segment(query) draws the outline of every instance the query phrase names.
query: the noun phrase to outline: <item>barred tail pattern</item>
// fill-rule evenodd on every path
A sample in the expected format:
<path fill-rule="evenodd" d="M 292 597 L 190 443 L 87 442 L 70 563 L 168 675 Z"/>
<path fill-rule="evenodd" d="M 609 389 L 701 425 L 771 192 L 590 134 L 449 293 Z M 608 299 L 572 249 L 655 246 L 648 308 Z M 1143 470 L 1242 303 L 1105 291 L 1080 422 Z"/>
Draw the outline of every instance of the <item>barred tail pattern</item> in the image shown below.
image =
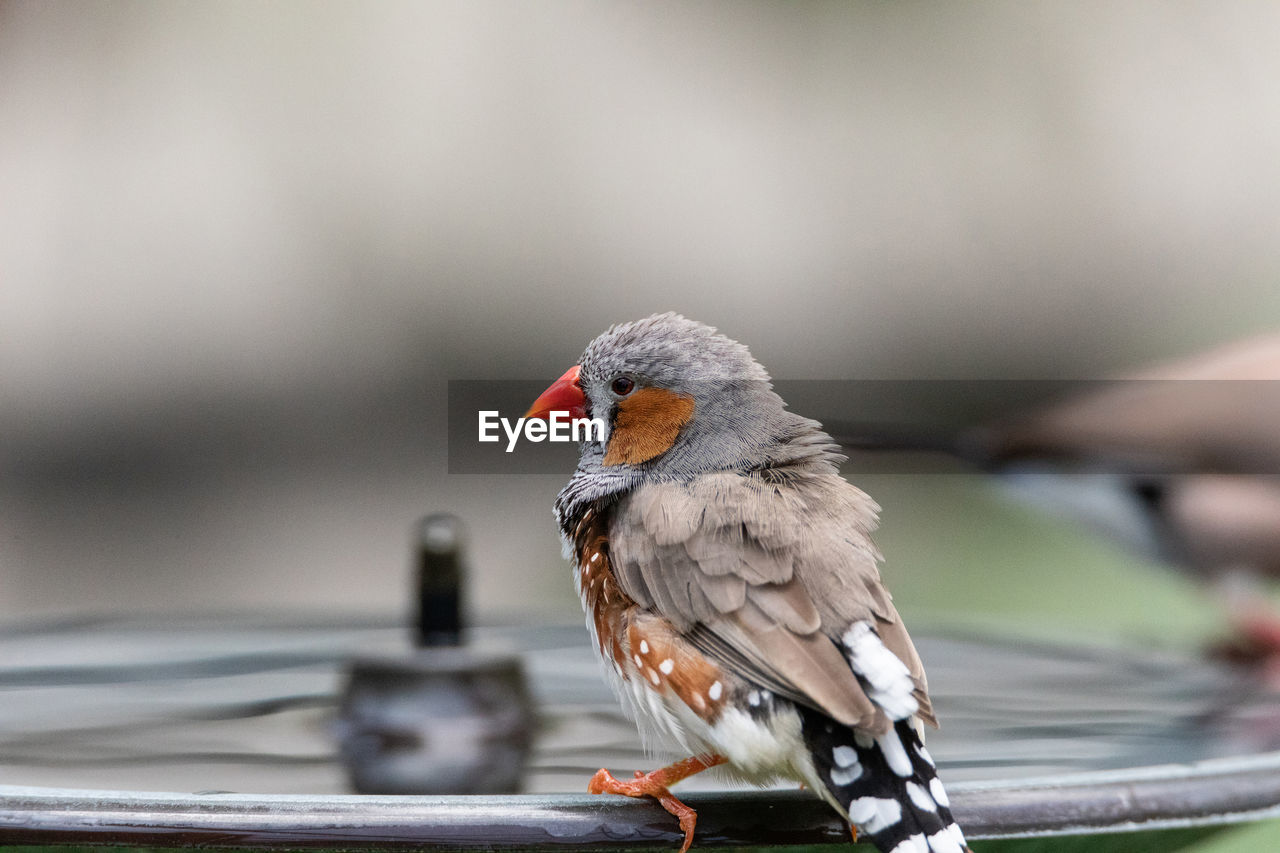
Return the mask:
<path fill-rule="evenodd" d="M 877 736 L 848 728 L 815 710 L 800 708 L 804 738 L 819 776 L 832 796 L 845 808 L 852 823 L 883 853 L 965 853 L 969 850 L 959 827 L 952 818 L 948 800 L 930 756 L 914 726 L 907 720 L 897 720 L 886 734 Z"/>

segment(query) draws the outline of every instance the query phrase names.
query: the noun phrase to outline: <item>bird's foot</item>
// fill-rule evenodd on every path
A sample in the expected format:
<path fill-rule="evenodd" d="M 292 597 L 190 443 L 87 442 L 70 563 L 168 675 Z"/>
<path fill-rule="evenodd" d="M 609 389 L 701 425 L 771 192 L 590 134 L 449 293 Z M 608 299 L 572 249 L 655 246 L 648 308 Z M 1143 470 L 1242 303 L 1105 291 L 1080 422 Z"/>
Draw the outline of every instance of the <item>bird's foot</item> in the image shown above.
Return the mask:
<path fill-rule="evenodd" d="M 648 773 L 636 772 L 633 780 L 625 781 L 619 780 L 603 767 L 589 781 L 588 792 L 594 794 L 610 793 L 634 797 L 653 797 L 671 814 L 676 817 L 684 834 L 684 842 L 678 853 L 687 853 L 692 842 L 697 816 L 695 810 L 686 805 L 672 794 L 668 786 L 701 771 L 725 762 L 725 757 L 717 755 L 703 755 L 692 757 L 663 768 Z"/>

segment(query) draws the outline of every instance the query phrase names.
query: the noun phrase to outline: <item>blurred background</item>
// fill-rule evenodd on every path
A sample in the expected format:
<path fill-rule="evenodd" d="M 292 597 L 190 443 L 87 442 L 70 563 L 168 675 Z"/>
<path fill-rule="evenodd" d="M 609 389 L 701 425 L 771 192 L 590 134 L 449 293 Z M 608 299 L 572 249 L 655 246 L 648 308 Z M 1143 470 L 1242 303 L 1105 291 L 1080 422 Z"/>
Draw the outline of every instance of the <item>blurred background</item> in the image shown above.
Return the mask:
<path fill-rule="evenodd" d="M 580 616 L 552 521 L 551 501 L 567 475 L 449 475 L 445 434 L 449 379 L 555 379 L 608 324 L 671 309 L 720 327 L 782 379 L 1100 378 L 1280 326 L 1280 6 L 1266 3 L 495 3 L 41 3 L 0 1 L 0 525 L 0 619 L 11 624 L 88 613 L 218 612 L 245 608 L 383 614 L 407 613 L 410 527 L 423 512 L 453 510 L 468 524 L 472 543 L 471 612 L 478 623 L 576 622 Z M 909 617 L 1193 647 L 1222 627 L 1190 583 L 1069 524 L 1014 504 L 977 476 L 873 474 L 860 483 L 884 505 L 885 573 Z"/>
<path fill-rule="evenodd" d="M 978 4 L 379 3 L 0 3 L 0 20 L 0 617 L 19 618 L 74 612 L 253 607 L 403 609 L 409 525 L 424 511 L 450 508 L 473 531 L 477 618 L 534 620 L 576 608 L 551 521 L 550 503 L 564 477 L 449 477 L 443 435 L 447 379 L 554 379 L 607 324 L 673 308 L 742 339 L 777 378 L 1097 377 L 1280 325 L 1280 9 L 1270 4 Z M 891 573 L 920 555 L 889 548 L 913 504 L 881 489 Z M 956 560 L 927 570 L 981 582 L 979 567 Z"/>

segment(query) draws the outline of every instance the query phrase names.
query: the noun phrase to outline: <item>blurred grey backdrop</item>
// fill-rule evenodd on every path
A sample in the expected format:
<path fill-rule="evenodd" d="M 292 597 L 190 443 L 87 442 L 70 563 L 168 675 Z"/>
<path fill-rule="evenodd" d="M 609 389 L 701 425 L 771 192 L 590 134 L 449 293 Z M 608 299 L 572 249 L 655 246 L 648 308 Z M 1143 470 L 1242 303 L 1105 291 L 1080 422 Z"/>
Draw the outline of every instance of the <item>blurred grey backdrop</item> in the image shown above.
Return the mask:
<path fill-rule="evenodd" d="M 558 549 L 549 504 L 564 477 L 447 476 L 444 434 L 447 379 L 557 377 L 607 324 L 674 308 L 745 341 L 778 378 L 1093 377 L 1280 325 L 1280 5 L 1272 3 L 384 3 L 0 3 L 0 618 L 23 619 L 83 612 L 268 607 L 399 612 L 406 608 L 409 526 L 423 512 L 452 508 L 468 522 L 474 544 L 472 606 L 482 620 L 559 618 L 577 607 Z"/>

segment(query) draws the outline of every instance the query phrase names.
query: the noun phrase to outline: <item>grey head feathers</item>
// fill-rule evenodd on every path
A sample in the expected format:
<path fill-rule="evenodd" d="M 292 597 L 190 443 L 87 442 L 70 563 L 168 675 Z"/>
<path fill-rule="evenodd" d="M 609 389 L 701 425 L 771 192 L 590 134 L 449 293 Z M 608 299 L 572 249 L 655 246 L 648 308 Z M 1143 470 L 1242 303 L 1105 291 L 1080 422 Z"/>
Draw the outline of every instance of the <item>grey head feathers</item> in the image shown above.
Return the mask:
<path fill-rule="evenodd" d="M 747 347 L 717 332 L 715 328 L 686 318 L 674 312 L 666 312 L 636 321 L 614 325 L 587 345 L 580 361 L 585 375 L 589 370 L 598 377 L 610 372 L 637 373 L 644 376 L 655 386 L 670 388 L 698 381 L 721 380 L 756 381 L 768 384 L 770 376 L 752 357 Z"/>
<path fill-rule="evenodd" d="M 769 375 L 743 345 L 719 333 L 713 328 L 671 312 L 613 326 L 590 343 L 582 354 L 579 382 L 588 401 L 588 413 L 609 426 L 603 441 L 584 444 L 577 472 L 557 502 L 563 508 L 633 488 L 642 482 L 684 481 L 708 472 L 777 469 L 780 477 L 789 476 L 798 466 L 833 474 L 841 458 L 837 447 L 816 422 L 791 412 L 772 388 Z M 639 464 L 606 464 L 606 454 L 624 396 L 616 393 L 612 385 L 620 376 L 632 380 L 636 389 L 662 389 L 693 400 L 693 414 L 666 451 Z"/>

